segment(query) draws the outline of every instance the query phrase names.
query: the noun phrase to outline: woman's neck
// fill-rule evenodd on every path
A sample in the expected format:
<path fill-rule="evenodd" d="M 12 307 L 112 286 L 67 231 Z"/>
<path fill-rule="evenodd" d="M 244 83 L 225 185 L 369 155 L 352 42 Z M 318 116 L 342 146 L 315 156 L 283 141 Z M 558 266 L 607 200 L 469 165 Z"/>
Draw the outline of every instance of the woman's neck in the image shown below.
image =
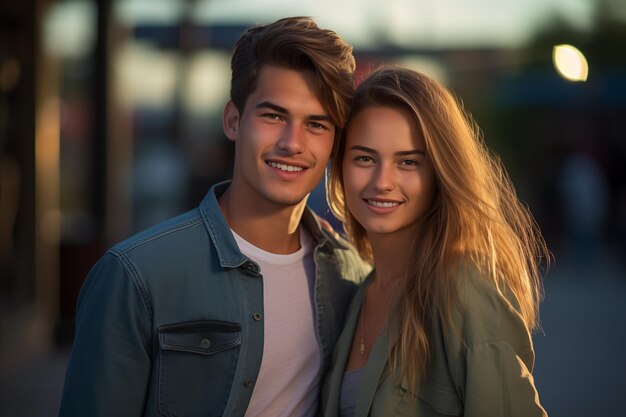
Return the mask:
<path fill-rule="evenodd" d="M 407 272 L 408 261 L 411 250 L 411 243 L 406 241 L 406 239 L 399 239 L 393 235 L 378 235 L 380 236 L 370 237 L 370 240 L 376 273 L 376 278 L 373 284 L 378 288 L 396 284 L 395 281 Z"/>

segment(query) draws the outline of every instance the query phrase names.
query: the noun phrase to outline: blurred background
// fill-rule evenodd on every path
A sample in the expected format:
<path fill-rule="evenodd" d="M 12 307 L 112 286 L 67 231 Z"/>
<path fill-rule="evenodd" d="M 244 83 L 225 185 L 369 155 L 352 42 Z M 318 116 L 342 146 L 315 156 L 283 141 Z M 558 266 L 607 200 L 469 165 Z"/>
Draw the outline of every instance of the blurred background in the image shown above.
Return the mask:
<path fill-rule="evenodd" d="M 318 1 L 225 0 L 1 0 L 0 11 L 0 416 L 53 416 L 57 413 L 74 323 L 76 297 L 86 273 L 107 247 L 149 226 L 197 205 L 212 183 L 230 177 L 233 148 L 221 131 L 221 110 L 228 97 L 230 51 L 237 37 L 249 26 L 291 15 L 310 15 L 354 45 L 360 79 L 383 61 L 400 64 L 430 74 L 452 89 L 481 126 L 486 142 L 501 156 L 522 199 L 530 206 L 556 258 L 545 278 L 545 299 L 542 309 L 543 332 L 534 336 L 536 350 L 535 379 L 544 405 L 551 416 L 623 415 L 626 329 L 626 2 L 619 0 L 368 0 Z M 328 215 L 321 185 L 311 196 L 311 204 L 321 215 Z"/>

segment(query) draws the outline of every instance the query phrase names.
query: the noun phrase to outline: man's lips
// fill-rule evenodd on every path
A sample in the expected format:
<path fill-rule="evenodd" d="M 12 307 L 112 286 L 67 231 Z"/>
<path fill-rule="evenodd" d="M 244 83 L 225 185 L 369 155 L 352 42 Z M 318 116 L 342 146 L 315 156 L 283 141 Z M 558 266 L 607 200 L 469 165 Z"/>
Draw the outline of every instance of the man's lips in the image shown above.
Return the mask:
<path fill-rule="evenodd" d="M 286 172 L 301 172 L 307 168 L 303 166 L 297 165 L 290 163 L 286 163 L 275 161 L 266 161 L 266 164 L 271 167 Z"/>

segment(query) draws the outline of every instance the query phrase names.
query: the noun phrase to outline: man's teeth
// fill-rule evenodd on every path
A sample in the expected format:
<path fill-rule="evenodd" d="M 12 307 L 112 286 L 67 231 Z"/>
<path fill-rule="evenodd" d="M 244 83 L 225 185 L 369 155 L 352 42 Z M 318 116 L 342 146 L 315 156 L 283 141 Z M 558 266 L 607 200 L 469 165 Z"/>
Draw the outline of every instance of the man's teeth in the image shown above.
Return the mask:
<path fill-rule="evenodd" d="M 367 200 L 368 204 L 372 205 L 376 207 L 387 208 L 398 206 L 401 203 L 397 202 L 384 202 L 373 200 Z"/>
<path fill-rule="evenodd" d="M 275 168 L 279 169 L 283 171 L 294 172 L 298 172 L 303 170 L 303 168 L 301 167 L 287 165 L 273 162 L 268 162 L 268 165 L 274 168 Z"/>

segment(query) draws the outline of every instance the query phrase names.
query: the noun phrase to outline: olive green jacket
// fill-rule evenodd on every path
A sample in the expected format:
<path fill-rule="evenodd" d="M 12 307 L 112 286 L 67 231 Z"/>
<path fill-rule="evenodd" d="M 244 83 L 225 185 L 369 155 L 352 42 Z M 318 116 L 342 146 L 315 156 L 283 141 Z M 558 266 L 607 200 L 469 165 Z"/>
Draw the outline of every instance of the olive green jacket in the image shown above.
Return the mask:
<path fill-rule="evenodd" d="M 463 272 L 459 269 L 458 280 L 458 308 L 452 308 L 452 326 L 445 326 L 438 315 L 432 319 L 428 330 L 431 349 L 431 360 L 427 374 L 413 392 L 388 371 L 389 332 L 384 330 L 373 347 L 362 377 L 356 400 L 355 417 L 432 416 L 499 417 L 512 416 L 527 417 L 548 415 L 540 404 L 531 373 L 533 368 L 534 354 L 530 335 L 518 311 L 519 307 L 513 296 L 503 297 L 491 283 L 480 277 L 475 270 Z M 322 391 L 322 412 L 325 417 L 339 417 L 340 394 L 343 375 L 349 354 L 368 279 L 359 289 L 348 311 L 345 326 L 335 348 L 332 367 L 325 379 Z"/>

